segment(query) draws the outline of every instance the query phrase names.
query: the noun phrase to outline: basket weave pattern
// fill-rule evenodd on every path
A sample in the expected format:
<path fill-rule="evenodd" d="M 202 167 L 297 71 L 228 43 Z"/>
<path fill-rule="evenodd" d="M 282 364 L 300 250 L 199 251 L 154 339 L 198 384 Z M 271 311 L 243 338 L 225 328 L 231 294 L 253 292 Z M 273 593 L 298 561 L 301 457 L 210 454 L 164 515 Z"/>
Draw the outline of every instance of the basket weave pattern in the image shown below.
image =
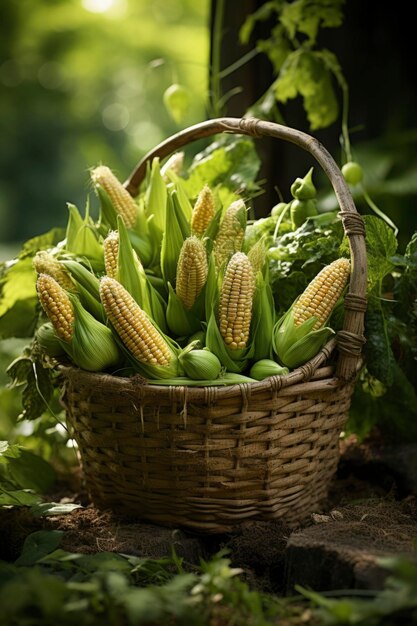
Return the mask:
<path fill-rule="evenodd" d="M 354 206 L 350 193 L 336 164 L 319 142 L 299 131 L 257 120 L 223 118 L 198 125 L 167 140 L 144 158 L 124 185 L 134 196 L 146 170 L 146 163 L 156 156 L 164 157 L 189 141 L 218 132 L 235 132 L 254 136 L 271 135 L 297 144 L 315 156 L 332 182 L 341 207 L 340 213 L 350 245 L 353 264 L 349 292 L 345 298 L 344 328 L 309 362 L 284 377 L 273 377 L 257 383 L 218 387 L 170 387 L 147 384 L 141 377 L 126 378 L 90 373 L 71 367 L 60 367 L 64 387 L 62 400 L 66 409 L 68 423 L 77 442 L 88 491 L 95 505 L 168 526 L 178 526 L 202 532 L 223 532 L 248 519 L 281 519 L 294 526 L 312 513 L 326 496 L 339 459 L 339 437 L 347 418 L 356 374 L 361 363 L 366 283 L 366 257 L 363 223 Z"/>

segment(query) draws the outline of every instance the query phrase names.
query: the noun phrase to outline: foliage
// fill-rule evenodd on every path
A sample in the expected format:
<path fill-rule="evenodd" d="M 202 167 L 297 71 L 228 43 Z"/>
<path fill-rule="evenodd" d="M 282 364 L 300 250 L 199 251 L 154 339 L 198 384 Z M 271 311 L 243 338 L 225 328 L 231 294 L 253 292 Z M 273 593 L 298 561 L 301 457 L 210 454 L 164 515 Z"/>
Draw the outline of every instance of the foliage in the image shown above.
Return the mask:
<path fill-rule="evenodd" d="M 178 125 L 171 117 L 163 104 L 163 93 L 173 82 L 180 82 L 189 92 L 188 106 L 180 125 L 195 123 L 203 118 L 206 92 L 206 60 L 208 52 L 207 1 L 196 3 L 191 0 L 166 0 L 150 4 L 144 0 L 125 2 L 116 0 L 101 3 L 108 11 L 96 12 L 90 9 L 100 8 L 100 3 L 78 0 L 39 0 L 34 4 L 32 0 L 3 0 L 0 4 L 0 98 L 2 102 L 0 164 L 0 241 L 21 241 L 50 227 L 51 219 L 62 226 L 66 217 L 59 211 L 70 198 L 75 204 L 84 199 L 85 187 L 78 174 L 102 159 L 125 178 L 130 167 L 151 147 L 178 129 Z"/>
<path fill-rule="evenodd" d="M 273 67 L 274 74 L 277 78 L 254 108 L 255 113 L 259 111 L 263 114 L 273 113 L 271 94 L 282 104 L 301 95 L 303 104 L 312 131 L 332 125 L 338 117 L 338 102 L 333 83 L 335 77 L 340 87 L 345 88 L 345 81 L 339 62 L 333 53 L 326 49 L 317 48 L 317 37 L 320 28 L 338 28 L 343 22 L 343 0 L 297 0 L 290 2 L 279 0 L 272 0 L 263 4 L 258 10 L 247 18 L 241 29 L 240 36 L 242 43 L 247 43 L 257 22 L 275 19 L 276 23 L 271 29 L 270 38 L 257 41 L 258 50 L 268 55 Z"/>

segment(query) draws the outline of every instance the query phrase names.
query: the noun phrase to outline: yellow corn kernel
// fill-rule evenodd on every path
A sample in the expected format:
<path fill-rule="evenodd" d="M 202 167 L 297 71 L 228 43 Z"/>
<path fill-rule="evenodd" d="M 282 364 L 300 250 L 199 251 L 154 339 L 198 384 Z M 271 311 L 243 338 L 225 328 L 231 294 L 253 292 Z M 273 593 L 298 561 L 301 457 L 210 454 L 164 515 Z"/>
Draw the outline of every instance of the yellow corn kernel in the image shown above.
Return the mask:
<path fill-rule="evenodd" d="M 202 241 L 195 236 L 192 236 L 184 240 L 180 253 L 177 266 L 176 281 L 176 293 L 183 303 L 186 309 L 191 309 L 205 284 L 207 279 L 208 270 L 207 255 L 205 247 Z"/>
<path fill-rule="evenodd" d="M 215 240 L 214 246 L 214 250 L 216 266 L 220 268 L 235 252 L 240 251 L 245 232 L 245 228 L 242 222 L 239 218 L 242 214 L 242 210 L 246 210 L 243 200 L 237 200 L 228 207 L 225 213 Z"/>
<path fill-rule="evenodd" d="M 100 297 L 108 318 L 124 344 L 134 357 L 140 361 L 147 364 L 167 366 L 170 362 L 172 355 L 170 348 L 162 336 L 145 313 L 121 284 L 113 278 L 106 276 L 101 279 L 100 288 Z"/>
<path fill-rule="evenodd" d="M 215 207 L 213 194 L 207 183 L 200 192 L 198 196 L 192 211 L 191 222 L 191 229 L 194 234 L 201 237 L 204 233 L 215 214 Z"/>
<path fill-rule="evenodd" d="M 111 231 L 104 240 L 103 243 L 105 270 L 106 275 L 112 277 L 110 278 L 115 278 L 117 274 L 118 263 L 119 241 L 119 233 L 116 231 Z"/>
<path fill-rule="evenodd" d="M 297 327 L 313 316 L 317 316 L 317 321 L 313 327 L 313 331 L 322 327 L 328 318 L 347 283 L 350 272 L 350 261 L 345 258 L 339 258 L 323 268 L 311 282 L 295 304 L 293 308 L 294 323 Z"/>
<path fill-rule="evenodd" d="M 101 165 L 95 168 L 91 171 L 91 178 L 93 183 L 102 187 L 109 197 L 117 213 L 123 217 L 126 227 L 131 228 L 135 225 L 138 211 L 138 207 L 135 201 L 129 193 L 120 182 L 110 169 L 106 166 Z"/>
<path fill-rule="evenodd" d="M 37 290 L 40 302 L 45 312 L 52 324 L 57 335 L 65 342 L 70 342 L 73 335 L 73 328 L 75 319 L 74 310 L 68 295 L 55 279 L 48 275 L 43 273 L 38 276 L 37 283 Z"/>
<path fill-rule="evenodd" d="M 38 274 L 46 274 L 53 277 L 66 291 L 76 291 L 76 288 L 68 273 L 65 271 L 60 263 L 53 255 L 46 251 L 38 251 L 34 257 L 32 263 L 35 270 Z"/>
<path fill-rule="evenodd" d="M 227 346 L 231 349 L 242 349 L 246 347 L 249 337 L 253 303 L 253 297 L 255 285 L 255 279 L 252 266 L 247 256 L 241 252 L 236 252 L 231 258 L 226 268 L 220 294 L 219 309 L 219 330 Z"/>

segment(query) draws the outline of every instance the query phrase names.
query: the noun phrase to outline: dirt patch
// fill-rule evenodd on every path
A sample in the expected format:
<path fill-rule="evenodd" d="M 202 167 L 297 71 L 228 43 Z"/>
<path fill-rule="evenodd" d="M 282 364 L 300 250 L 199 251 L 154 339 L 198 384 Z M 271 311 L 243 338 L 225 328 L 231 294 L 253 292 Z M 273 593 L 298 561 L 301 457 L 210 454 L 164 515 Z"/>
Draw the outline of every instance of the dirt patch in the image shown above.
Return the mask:
<path fill-rule="evenodd" d="M 232 534 L 199 536 L 180 530 L 173 530 L 94 508 L 83 492 L 69 493 L 62 484 L 55 494 L 49 494 L 48 501 L 76 502 L 85 506 L 66 515 L 43 518 L 33 518 L 27 509 L 0 510 L 0 558 L 11 562 L 19 556 L 26 536 L 37 529 L 54 529 L 63 531 L 61 548 L 68 551 L 89 554 L 107 551 L 152 558 L 171 556 L 173 548 L 191 567 L 199 563 L 201 558 L 207 559 L 225 547 L 233 566 L 242 568 L 250 585 L 259 590 L 277 593 L 291 593 L 295 583 L 321 590 L 348 588 L 381 588 L 387 574 L 378 563 L 378 557 L 395 554 L 414 554 L 414 546 L 417 535 L 417 491 L 412 486 L 413 472 L 409 473 L 409 482 L 405 481 L 406 466 L 413 468 L 413 454 L 408 453 L 409 462 L 401 465 L 401 487 L 398 486 L 399 471 L 395 471 L 392 450 L 389 462 L 385 463 L 383 454 L 352 442 L 344 443 L 344 452 L 327 501 L 311 517 L 309 521 L 295 531 L 279 521 L 259 522 L 246 522 L 235 529 Z M 407 483 L 411 488 L 404 493 Z"/>

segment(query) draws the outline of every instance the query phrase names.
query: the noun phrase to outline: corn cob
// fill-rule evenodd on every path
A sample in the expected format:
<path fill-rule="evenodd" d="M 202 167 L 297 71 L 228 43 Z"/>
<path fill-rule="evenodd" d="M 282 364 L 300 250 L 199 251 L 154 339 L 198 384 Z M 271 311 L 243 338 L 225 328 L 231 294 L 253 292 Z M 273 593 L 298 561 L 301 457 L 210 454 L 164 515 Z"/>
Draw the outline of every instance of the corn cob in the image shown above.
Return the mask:
<path fill-rule="evenodd" d="M 184 241 L 179 257 L 177 268 L 176 281 L 176 293 L 183 303 L 186 309 L 191 309 L 207 280 L 208 269 L 207 256 L 205 247 L 201 240 L 194 236 L 191 236 Z"/>
<path fill-rule="evenodd" d="M 219 310 L 219 326 L 220 332 L 227 346 L 233 350 L 245 348 L 248 340 L 252 315 L 253 297 L 255 285 L 255 281 L 252 266 L 247 256 L 241 252 L 236 252 L 232 257 L 229 262 L 226 269 L 220 293 Z"/>
<path fill-rule="evenodd" d="M 112 278 L 116 277 L 118 265 L 119 241 L 119 235 L 118 231 L 111 231 L 104 240 L 103 243 L 105 270 L 106 275 Z"/>
<path fill-rule="evenodd" d="M 198 196 L 192 211 L 191 222 L 191 229 L 194 234 L 201 237 L 204 233 L 215 214 L 215 209 L 214 198 L 211 190 L 207 184 L 206 184 L 200 192 Z"/>
<path fill-rule="evenodd" d="M 132 197 L 108 167 L 102 165 L 95 168 L 91 171 L 91 178 L 94 184 L 102 187 L 109 197 L 117 213 L 122 216 L 127 227 L 132 228 L 136 222 L 138 211 L 138 206 Z"/>
<path fill-rule="evenodd" d="M 70 342 L 72 338 L 75 319 L 74 309 L 66 292 L 55 279 L 48 275 L 41 273 L 37 280 L 37 290 L 42 307 L 53 325 L 57 334 L 63 341 Z"/>
<path fill-rule="evenodd" d="M 245 214 L 245 206 L 242 200 L 237 200 L 230 205 L 227 209 L 220 225 L 218 233 L 215 241 L 214 248 L 216 266 L 220 268 L 224 262 L 227 262 L 231 255 L 240 250 L 243 240 L 245 232 L 245 226 L 242 218 Z"/>
<path fill-rule="evenodd" d="M 38 274 L 46 274 L 54 278 L 58 282 L 60 286 L 69 291 L 76 291 L 76 288 L 68 273 L 65 271 L 60 263 L 53 255 L 46 251 L 38 251 L 33 259 L 33 267 Z"/>
<path fill-rule="evenodd" d="M 169 171 L 176 175 L 180 175 L 181 171 L 183 167 L 184 159 L 184 152 L 180 151 L 173 154 L 165 163 L 160 169 L 160 172 L 163 178 L 169 180 L 168 173 Z"/>
<path fill-rule="evenodd" d="M 294 323 L 298 327 L 304 322 L 314 316 L 318 319 L 311 330 L 316 330 L 322 327 L 328 318 L 347 283 L 350 271 L 350 261 L 345 258 L 341 258 L 334 261 L 322 269 L 311 282 L 295 304 L 293 308 Z"/>
<path fill-rule="evenodd" d="M 100 296 L 107 315 L 110 321 L 126 347 L 137 360 L 147 364 L 167 366 L 170 362 L 172 355 L 171 351 L 167 343 L 148 317 L 122 285 L 112 278 L 108 277 L 102 277 L 100 287 Z"/>

